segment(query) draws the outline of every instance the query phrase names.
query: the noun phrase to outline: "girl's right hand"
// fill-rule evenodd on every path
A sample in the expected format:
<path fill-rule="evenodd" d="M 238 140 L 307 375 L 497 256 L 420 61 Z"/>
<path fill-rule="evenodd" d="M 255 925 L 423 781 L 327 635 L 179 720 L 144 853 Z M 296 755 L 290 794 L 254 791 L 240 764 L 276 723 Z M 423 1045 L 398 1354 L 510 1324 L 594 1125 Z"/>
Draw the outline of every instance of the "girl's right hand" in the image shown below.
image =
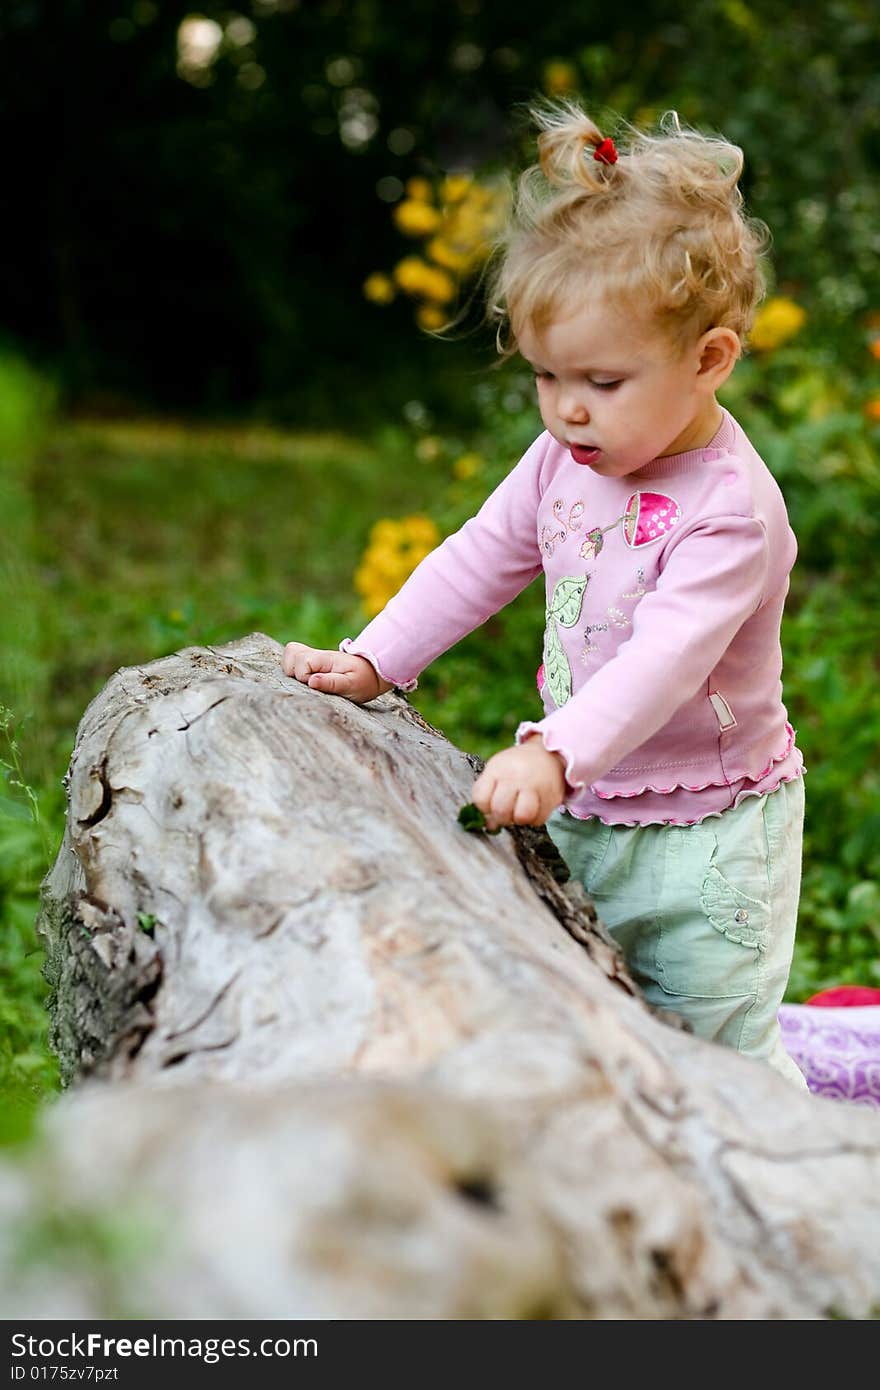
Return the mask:
<path fill-rule="evenodd" d="M 369 661 L 365 658 L 336 651 L 315 649 L 299 642 L 289 642 L 283 651 L 282 666 L 284 673 L 320 692 L 339 695 L 357 703 L 364 703 L 394 688 L 392 684 L 382 679 Z"/>

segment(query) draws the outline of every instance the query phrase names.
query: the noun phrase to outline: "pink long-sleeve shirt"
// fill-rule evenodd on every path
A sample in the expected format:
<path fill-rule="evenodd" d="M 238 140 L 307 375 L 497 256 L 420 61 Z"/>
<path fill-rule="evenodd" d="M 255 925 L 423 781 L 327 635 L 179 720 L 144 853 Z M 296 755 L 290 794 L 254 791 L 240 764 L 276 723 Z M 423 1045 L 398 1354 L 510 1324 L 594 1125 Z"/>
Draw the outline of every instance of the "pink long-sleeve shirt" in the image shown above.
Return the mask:
<path fill-rule="evenodd" d="M 506 604 L 544 570 L 547 610 L 540 685 L 545 717 L 519 724 L 517 742 L 537 732 L 548 749 L 562 755 L 566 771 L 565 809 L 579 818 L 599 817 L 607 824 L 693 823 L 738 804 L 743 796 L 763 794 L 806 770 L 782 701 L 780 622 L 797 548 L 780 488 L 736 421 L 727 411 L 710 447 L 656 459 L 627 478 L 603 477 L 581 465 L 548 433 L 542 433 L 477 513 L 421 563 L 397 594 L 355 640 L 345 638 L 339 649 L 368 658 L 382 677 L 407 691 L 429 663 Z"/>

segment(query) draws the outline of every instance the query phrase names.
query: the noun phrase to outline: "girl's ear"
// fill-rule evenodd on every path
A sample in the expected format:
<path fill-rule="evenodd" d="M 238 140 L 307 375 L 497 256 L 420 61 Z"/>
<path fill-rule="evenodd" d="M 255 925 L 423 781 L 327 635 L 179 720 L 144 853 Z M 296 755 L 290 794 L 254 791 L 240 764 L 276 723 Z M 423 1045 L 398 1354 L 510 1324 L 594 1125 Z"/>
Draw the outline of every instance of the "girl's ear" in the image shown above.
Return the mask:
<path fill-rule="evenodd" d="M 719 389 L 728 378 L 741 354 L 741 344 L 738 335 L 731 329 L 723 327 L 713 327 L 704 334 L 697 344 L 698 360 L 698 380 L 702 388 L 713 392 Z"/>

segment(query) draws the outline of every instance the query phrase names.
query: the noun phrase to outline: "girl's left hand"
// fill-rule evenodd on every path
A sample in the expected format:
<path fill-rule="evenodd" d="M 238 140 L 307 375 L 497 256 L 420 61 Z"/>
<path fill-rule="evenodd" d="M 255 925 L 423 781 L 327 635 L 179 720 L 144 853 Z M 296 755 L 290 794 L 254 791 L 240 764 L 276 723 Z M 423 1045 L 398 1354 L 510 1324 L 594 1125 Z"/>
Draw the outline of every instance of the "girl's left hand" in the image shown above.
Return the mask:
<path fill-rule="evenodd" d="M 472 802 L 485 814 L 488 830 L 511 824 L 541 825 L 564 800 L 566 791 L 563 759 L 559 754 L 547 751 L 539 734 L 533 734 L 521 744 L 504 750 L 489 759 L 473 787 Z"/>

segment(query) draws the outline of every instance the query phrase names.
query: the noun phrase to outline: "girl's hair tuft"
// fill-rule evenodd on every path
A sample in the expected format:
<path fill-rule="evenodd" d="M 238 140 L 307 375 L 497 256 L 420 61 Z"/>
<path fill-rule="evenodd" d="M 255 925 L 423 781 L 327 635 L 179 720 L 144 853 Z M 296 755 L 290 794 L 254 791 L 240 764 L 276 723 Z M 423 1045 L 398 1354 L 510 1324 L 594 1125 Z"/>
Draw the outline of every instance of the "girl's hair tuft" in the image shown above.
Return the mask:
<path fill-rule="evenodd" d="M 605 139 L 596 124 L 572 101 L 565 102 L 534 109 L 533 116 L 541 131 L 538 137 L 539 168 L 548 184 L 565 188 L 577 186 L 597 195 L 607 191 L 614 167 L 595 160 L 595 152 Z"/>
<path fill-rule="evenodd" d="M 769 239 L 765 225 L 745 215 L 739 181 L 743 166 L 743 151 L 722 137 L 684 128 L 674 111 L 664 114 L 654 135 L 621 122 L 614 135 L 618 158 L 611 165 L 593 157 L 607 136 L 573 99 L 536 107 L 532 114 L 538 129 L 538 161 L 519 178 L 511 216 L 488 274 L 489 317 L 498 327 L 499 350 L 506 356 L 515 351 L 518 332 L 528 323 L 540 331 L 549 322 L 599 296 L 629 310 L 650 308 L 663 328 L 681 343 L 713 326 L 728 326 L 743 340 L 764 287 L 761 258 Z"/>

